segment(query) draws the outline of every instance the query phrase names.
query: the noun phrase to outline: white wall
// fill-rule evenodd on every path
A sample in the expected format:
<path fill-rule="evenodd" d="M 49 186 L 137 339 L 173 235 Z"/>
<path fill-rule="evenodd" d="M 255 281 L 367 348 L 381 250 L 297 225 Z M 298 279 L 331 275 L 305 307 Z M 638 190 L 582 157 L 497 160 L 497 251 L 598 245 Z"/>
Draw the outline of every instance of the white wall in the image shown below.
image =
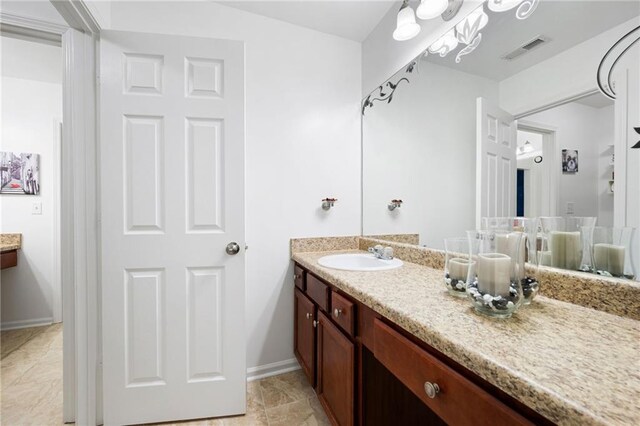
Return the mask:
<path fill-rule="evenodd" d="M 560 161 L 556 167 L 560 170 L 558 215 L 567 215 L 567 202 L 575 202 L 574 216 L 599 216 L 600 210 L 600 205 L 607 201 L 606 196 L 611 197 L 601 191 L 605 178 L 602 174 L 601 165 L 602 151 L 606 149 L 613 136 L 612 132 L 614 119 L 613 110 L 609 107 L 600 109 L 573 102 L 526 117 L 526 120 L 550 126 L 556 128 L 556 148 L 560 154 L 562 149 L 578 150 L 579 166 L 578 172 L 574 174 L 562 174 Z"/>
<path fill-rule="evenodd" d="M 422 60 L 419 74 L 409 74 L 410 84 L 401 83 L 390 104 L 381 102 L 368 109 L 363 120 L 364 234 L 420 233 L 420 243 L 435 248 L 443 248 L 443 239 L 447 237 L 464 236 L 466 230 L 474 228 L 475 214 L 476 114 L 476 98 L 482 96 L 496 104 L 498 99 L 498 84 L 493 81 Z M 390 212 L 387 208 L 390 199 L 401 198 L 405 202 L 400 209 Z"/>
<path fill-rule="evenodd" d="M 596 74 L 598 66 L 604 54 L 617 40 L 639 24 L 637 17 L 630 20 L 531 67 L 500 82 L 500 106 L 514 115 L 518 115 L 591 91 L 597 90 Z"/>
<path fill-rule="evenodd" d="M 250 368 L 293 358 L 293 273 L 289 256 L 289 238 L 298 237 L 360 234 L 360 125 L 361 49 L 358 43 L 209 2 L 156 2 L 152 3 L 114 2 L 111 11 L 111 29 L 198 36 L 246 41 L 246 224 L 249 249 L 247 253 L 247 326 L 248 344 L 247 363 Z M 328 212 L 321 211 L 321 198 L 338 197 L 335 208 Z"/>
<path fill-rule="evenodd" d="M 398 1 L 397 7 L 392 7 L 362 44 L 362 94 L 363 98 L 420 54 L 443 34 L 477 7 L 486 0 L 465 0 L 460 10 L 453 20 L 445 22 L 440 18 L 425 21 L 417 20 L 422 28 L 421 32 L 413 39 L 406 41 L 397 41 L 392 38 L 392 34 L 396 26 L 397 13 L 402 2 Z M 414 9 L 417 4 L 412 2 Z"/>
<path fill-rule="evenodd" d="M 2 138 L 0 142 L 0 151 L 31 152 L 40 154 L 40 170 L 41 192 L 39 196 L 0 195 L 1 224 L 0 232 L 23 233 L 22 249 L 18 251 L 18 266 L 3 270 L 1 274 L 2 328 L 51 322 L 53 314 L 52 285 L 55 271 L 53 254 L 57 250 L 54 244 L 54 189 L 58 183 L 54 181 L 56 155 L 54 153 L 54 119 L 62 119 L 62 51 L 58 47 L 2 37 L 0 41 L 2 50 L 2 85 L 1 92 L 2 114 Z M 42 215 L 31 215 L 32 204 L 42 202 Z"/>

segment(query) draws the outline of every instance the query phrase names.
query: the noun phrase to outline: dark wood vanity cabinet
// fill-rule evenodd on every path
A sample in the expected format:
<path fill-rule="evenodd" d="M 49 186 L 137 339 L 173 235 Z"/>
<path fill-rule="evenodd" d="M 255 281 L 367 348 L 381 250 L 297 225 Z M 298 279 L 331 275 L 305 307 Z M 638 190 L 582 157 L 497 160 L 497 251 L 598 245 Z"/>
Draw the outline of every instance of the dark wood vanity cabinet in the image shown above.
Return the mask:
<path fill-rule="evenodd" d="M 294 352 L 305 374 L 314 388 L 321 403 L 332 423 L 343 426 L 352 426 L 355 422 L 355 355 L 356 347 L 352 338 L 354 327 L 354 304 L 335 292 L 330 292 L 329 286 L 313 275 L 303 271 L 302 279 L 306 292 L 301 291 L 297 281 L 294 293 Z M 295 280 L 299 280 L 297 270 Z M 332 301 L 335 307 L 331 310 Z"/>
<path fill-rule="evenodd" d="M 355 346 L 325 314 L 319 312 L 317 327 L 317 384 L 316 389 L 318 397 L 329 417 L 333 422 L 343 426 L 352 426 L 354 422 L 354 405 L 355 395 L 354 391 L 355 369 Z"/>
<path fill-rule="evenodd" d="M 361 425 L 372 426 L 418 425 L 518 425 L 551 424 L 549 421 L 473 373 L 422 342 L 369 308 L 357 302 L 296 264 L 296 279 L 294 314 L 294 352 L 332 423 L 341 426 Z"/>

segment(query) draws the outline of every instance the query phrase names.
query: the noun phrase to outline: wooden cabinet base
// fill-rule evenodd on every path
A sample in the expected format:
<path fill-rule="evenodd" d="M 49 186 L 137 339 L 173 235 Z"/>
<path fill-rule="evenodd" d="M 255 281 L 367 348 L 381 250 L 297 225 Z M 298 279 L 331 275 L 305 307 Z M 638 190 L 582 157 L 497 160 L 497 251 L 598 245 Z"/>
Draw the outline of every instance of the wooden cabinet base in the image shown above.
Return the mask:
<path fill-rule="evenodd" d="M 364 305 L 359 303 L 335 287 L 296 265 L 296 275 L 305 277 L 304 286 L 297 282 L 295 292 L 294 349 L 305 373 L 315 385 L 318 398 L 333 425 L 346 426 L 445 425 L 547 425 L 551 422 L 491 384 Z M 310 327 L 310 317 L 314 320 Z"/>
<path fill-rule="evenodd" d="M 319 399 L 333 423 L 343 426 L 352 426 L 354 422 L 354 401 L 355 397 L 354 388 L 355 371 L 354 367 L 355 359 L 355 353 L 354 344 L 321 312 L 318 316 L 317 336 L 318 342 L 317 371 L 317 391 Z"/>
<path fill-rule="evenodd" d="M 1 265 L 0 269 L 3 269 L 16 266 L 17 264 L 17 250 L 12 250 L 6 252 L 0 253 L 0 265 Z"/>

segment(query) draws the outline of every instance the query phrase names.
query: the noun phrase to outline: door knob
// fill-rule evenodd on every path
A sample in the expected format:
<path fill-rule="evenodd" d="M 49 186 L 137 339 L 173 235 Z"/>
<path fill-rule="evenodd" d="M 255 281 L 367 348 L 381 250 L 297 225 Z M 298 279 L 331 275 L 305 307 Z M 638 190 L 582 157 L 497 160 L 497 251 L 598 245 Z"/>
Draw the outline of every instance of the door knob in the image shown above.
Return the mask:
<path fill-rule="evenodd" d="M 235 242 L 230 242 L 226 247 L 226 253 L 230 255 L 236 255 L 240 250 L 240 246 Z"/>

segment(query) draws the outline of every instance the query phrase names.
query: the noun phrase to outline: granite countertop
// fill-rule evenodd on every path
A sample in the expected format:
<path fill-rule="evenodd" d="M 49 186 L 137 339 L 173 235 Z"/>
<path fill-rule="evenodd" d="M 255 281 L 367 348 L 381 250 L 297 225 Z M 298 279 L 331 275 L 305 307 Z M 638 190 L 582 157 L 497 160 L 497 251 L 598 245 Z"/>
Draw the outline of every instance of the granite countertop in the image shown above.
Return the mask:
<path fill-rule="evenodd" d="M 373 272 L 340 271 L 318 266 L 317 261 L 323 255 L 358 251 L 358 250 L 292 253 L 294 260 L 460 364 L 551 420 L 559 424 L 640 424 L 640 322 L 549 298 L 538 296 L 530 306 L 522 307 L 508 320 L 491 319 L 475 313 L 469 301 L 452 297 L 446 291 L 441 270 L 406 262 L 403 267 L 394 270 Z"/>
<path fill-rule="evenodd" d="M 21 243 L 22 235 L 18 233 L 11 233 L 13 234 L 6 233 L 2 233 L 0 236 L 0 253 L 15 250 L 21 248 Z"/>

